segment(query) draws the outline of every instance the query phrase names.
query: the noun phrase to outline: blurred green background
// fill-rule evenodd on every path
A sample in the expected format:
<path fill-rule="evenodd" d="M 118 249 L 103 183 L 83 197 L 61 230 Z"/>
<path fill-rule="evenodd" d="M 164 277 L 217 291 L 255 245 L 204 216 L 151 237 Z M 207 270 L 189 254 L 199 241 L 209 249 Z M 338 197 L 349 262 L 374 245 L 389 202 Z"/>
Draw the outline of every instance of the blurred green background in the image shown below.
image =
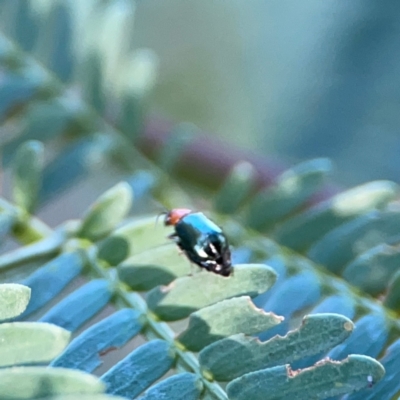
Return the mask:
<path fill-rule="evenodd" d="M 266 156 L 277 156 L 289 164 L 314 157 L 331 157 L 336 165 L 335 181 L 348 186 L 374 179 L 391 179 L 399 182 L 400 120 L 400 56 L 400 26 L 398 22 L 400 3 L 394 0 L 356 0 L 348 1 L 318 0 L 244 1 L 144 0 L 135 2 L 131 0 L 66 0 L 72 17 L 72 54 L 83 54 L 90 46 L 107 56 L 104 76 L 105 90 L 121 93 L 128 86 L 147 96 L 147 105 L 150 111 L 167 117 L 175 122 L 190 121 L 214 135 Z M 45 13 L 54 0 L 32 0 L 32 7 L 37 15 Z M 20 26 L 9 27 L 33 42 L 30 27 L 21 20 Z M 105 13 L 97 15 L 91 11 L 94 3 L 104 3 Z M 51 48 L 49 39 L 42 41 L 43 49 Z M 57 42 L 52 46 L 68 46 L 69 43 Z M 57 60 L 60 64 L 68 66 L 68 60 Z M 122 55 L 128 55 L 123 63 L 119 62 Z"/>
<path fill-rule="evenodd" d="M 135 32 L 137 46 L 151 47 L 159 57 L 159 79 L 151 97 L 151 107 L 177 120 L 189 120 L 202 128 L 237 144 L 267 154 L 275 154 L 291 163 L 312 157 L 327 156 L 332 158 L 337 166 L 336 181 L 349 185 L 373 179 L 392 179 L 399 182 L 400 122 L 400 26 L 399 22 L 400 5 L 398 1 L 359 0 L 347 1 L 320 0 L 242 1 L 211 1 L 150 0 L 139 2 L 136 9 Z"/>

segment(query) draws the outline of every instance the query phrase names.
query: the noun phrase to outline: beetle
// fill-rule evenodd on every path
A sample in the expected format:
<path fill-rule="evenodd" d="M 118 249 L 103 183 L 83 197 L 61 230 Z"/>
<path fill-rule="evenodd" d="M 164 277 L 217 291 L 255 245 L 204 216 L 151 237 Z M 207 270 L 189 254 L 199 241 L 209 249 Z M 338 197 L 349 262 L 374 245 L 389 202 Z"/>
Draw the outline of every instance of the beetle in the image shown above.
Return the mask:
<path fill-rule="evenodd" d="M 228 241 L 222 229 L 200 212 L 194 212 L 189 209 L 173 209 L 167 212 L 164 221 L 165 226 L 174 226 L 175 232 L 168 237 L 175 241 L 178 246 L 191 262 L 207 270 L 223 276 L 230 276 L 233 272 L 231 261 L 231 254 Z"/>

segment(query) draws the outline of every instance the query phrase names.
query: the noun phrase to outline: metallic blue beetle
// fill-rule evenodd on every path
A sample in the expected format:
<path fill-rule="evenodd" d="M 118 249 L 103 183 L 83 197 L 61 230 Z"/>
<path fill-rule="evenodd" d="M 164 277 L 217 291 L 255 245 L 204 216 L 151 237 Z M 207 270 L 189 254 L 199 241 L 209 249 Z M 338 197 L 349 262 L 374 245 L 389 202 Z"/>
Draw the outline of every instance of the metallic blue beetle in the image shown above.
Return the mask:
<path fill-rule="evenodd" d="M 180 248 L 193 263 L 207 270 L 223 276 L 229 276 L 233 272 L 230 249 L 227 238 L 219 226 L 210 220 L 202 213 L 198 212 L 194 212 L 189 209 L 173 209 L 167 213 L 164 222 L 165 226 L 174 226 L 175 232 L 168 237 L 174 240 Z"/>

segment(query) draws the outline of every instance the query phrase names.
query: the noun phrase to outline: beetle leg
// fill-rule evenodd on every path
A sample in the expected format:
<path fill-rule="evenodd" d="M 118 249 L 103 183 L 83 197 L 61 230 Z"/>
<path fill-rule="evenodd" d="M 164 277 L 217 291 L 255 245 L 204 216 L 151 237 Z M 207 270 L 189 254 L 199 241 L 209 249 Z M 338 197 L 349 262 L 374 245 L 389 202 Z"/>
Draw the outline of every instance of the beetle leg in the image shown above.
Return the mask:
<path fill-rule="evenodd" d="M 180 241 L 179 240 L 179 237 L 178 236 L 175 232 L 167 236 L 167 238 L 176 242 Z"/>

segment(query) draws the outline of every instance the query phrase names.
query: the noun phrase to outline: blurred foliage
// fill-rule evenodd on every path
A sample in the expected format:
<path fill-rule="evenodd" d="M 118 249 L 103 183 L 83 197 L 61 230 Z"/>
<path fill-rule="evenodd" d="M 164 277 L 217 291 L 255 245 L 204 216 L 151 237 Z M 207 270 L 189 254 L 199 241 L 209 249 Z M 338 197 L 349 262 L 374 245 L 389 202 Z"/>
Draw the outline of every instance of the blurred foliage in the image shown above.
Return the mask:
<path fill-rule="evenodd" d="M 300 3 L 287 0 L 276 2 L 258 0 L 250 2 L 182 2 L 178 0 L 166 0 L 162 4 L 153 0 L 137 3 L 136 45 L 152 47 L 160 57 L 160 79 L 151 98 L 155 108 L 175 117 L 177 121 L 189 120 L 206 130 L 238 144 L 267 155 L 278 154 L 294 163 L 312 157 L 330 157 L 339 169 L 334 179 L 347 185 L 385 177 L 397 181 L 400 171 L 397 156 L 400 144 L 398 107 L 400 87 L 397 71 L 400 67 L 397 52 L 400 31 L 397 23 L 400 7 L 396 0 L 382 2 L 357 0 L 348 2 L 305 0 Z M 154 30 L 150 21 L 154 22 L 159 29 Z"/>
<path fill-rule="evenodd" d="M 392 399 L 400 392 L 398 360 L 400 355 L 397 251 L 399 236 L 398 184 L 388 181 L 376 181 L 352 188 L 314 206 L 310 202 L 331 173 L 332 165 L 327 159 L 309 160 L 286 171 L 270 188 L 257 188 L 252 164 L 242 162 L 235 166 L 218 193 L 206 193 L 192 184 L 183 184 L 167 173 L 181 155 L 182 140 L 173 140 L 152 164 L 134 146 L 142 134 L 147 95 L 154 83 L 155 59 L 151 51 L 134 51 L 129 40 L 135 9 L 130 1 L 87 1 L 78 14 L 73 2 L 59 0 L 55 2 L 14 0 L 1 3 L 0 66 L 1 70 L 0 103 L 2 153 L 5 181 L 11 186 L 12 200 L 0 199 L 0 239 L 5 249 L 0 256 L 0 300 L 10 306 L 0 307 L 1 359 L 6 367 L 0 371 L 0 398 L 28 399 L 81 397 L 93 400 L 120 397 L 150 399 L 277 399 L 300 398 Z M 227 278 L 203 271 L 190 274 L 190 265 L 165 238 L 171 232 L 155 218 L 165 208 L 195 205 L 210 209 L 209 215 L 222 225 L 233 246 L 234 275 Z M 65 200 L 75 186 L 92 184 L 96 180 L 99 197 L 92 193 L 90 207 L 81 196 L 73 202 L 74 220 L 66 220 Z M 140 334 L 146 341 L 112 363 L 104 373 L 97 370 L 109 351 L 124 346 Z M 35 215 L 44 205 L 58 201 L 61 223 L 53 229 Z M 93 319 L 108 306 L 113 306 L 99 322 Z M 109 180 L 115 184 L 105 192 Z"/>

